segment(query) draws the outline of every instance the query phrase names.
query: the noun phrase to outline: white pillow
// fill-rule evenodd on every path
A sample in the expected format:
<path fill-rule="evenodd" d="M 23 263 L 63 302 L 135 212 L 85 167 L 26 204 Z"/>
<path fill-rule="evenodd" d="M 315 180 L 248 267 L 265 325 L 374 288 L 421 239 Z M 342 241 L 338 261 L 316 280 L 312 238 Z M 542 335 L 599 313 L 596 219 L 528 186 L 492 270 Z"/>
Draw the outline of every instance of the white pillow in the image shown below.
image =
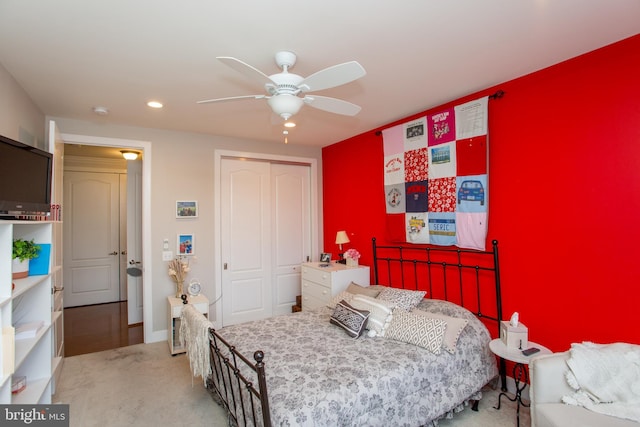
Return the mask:
<path fill-rule="evenodd" d="M 395 304 L 391 303 L 364 295 L 354 295 L 350 303 L 352 306 L 360 310 L 365 310 L 370 312 L 370 313 L 366 328 L 369 330 L 368 337 L 383 336 L 391 321 Z"/>
<path fill-rule="evenodd" d="M 337 304 L 341 301 L 343 300 L 347 302 L 348 303 L 350 303 L 352 299 L 355 295 L 351 293 L 346 291 L 342 291 L 333 297 L 331 299 L 327 305 L 328 308 L 335 309 Z"/>

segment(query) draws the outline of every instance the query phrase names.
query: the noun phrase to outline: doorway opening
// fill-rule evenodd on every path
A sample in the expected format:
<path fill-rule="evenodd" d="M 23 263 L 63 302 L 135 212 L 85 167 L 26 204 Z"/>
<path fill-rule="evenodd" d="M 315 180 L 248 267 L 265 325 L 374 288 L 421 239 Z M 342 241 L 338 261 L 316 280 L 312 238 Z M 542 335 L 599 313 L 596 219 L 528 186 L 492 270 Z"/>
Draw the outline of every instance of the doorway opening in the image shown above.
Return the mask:
<path fill-rule="evenodd" d="M 96 352 L 143 343 L 143 323 L 129 325 L 127 318 L 127 301 L 110 303 L 75 307 L 65 309 L 64 319 L 65 339 L 64 357 L 67 357 Z"/>
<path fill-rule="evenodd" d="M 109 250 L 114 259 L 118 259 L 115 270 L 109 274 L 117 276 L 115 297 L 109 298 L 104 302 L 87 300 L 87 304 L 73 303 L 77 306 L 65 307 L 65 336 L 66 346 L 65 355 L 80 354 L 149 341 L 151 333 L 151 299 L 149 293 L 143 290 L 145 283 L 151 283 L 151 269 L 144 270 L 148 255 L 144 249 L 150 237 L 149 224 L 142 224 L 141 219 L 149 209 L 150 167 L 150 146 L 148 142 L 63 134 L 61 139 L 65 142 L 65 174 L 69 159 L 73 159 L 72 164 L 82 163 L 82 156 L 90 163 L 97 176 L 109 170 L 101 170 L 98 165 L 118 161 L 123 162 L 125 181 L 117 184 L 118 190 L 122 190 L 122 197 L 118 196 L 118 202 L 127 205 L 126 211 L 122 213 L 118 212 L 118 220 L 125 224 L 137 223 L 135 227 L 127 226 L 122 234 L 118 228 L 117 247 Z M 138 167 L 133 179 L 138 189 L 133 192 L 128 184 L 132 182 L 130 163 L 124 162 L 120 150 L 135 150 L 142 154 L 142 161 L 138 160 Z M 66 248 L 65 261 L 73 254 L 73 239 L 65 244 Z M 131 307 L 139 309 L 139 318 L 131 314 Z M 65 277 L 65 284 L 72 282 L 75 277 Z M 138 231 L 133 237 L 129 232 L 132 228 Z M 74 344 L 74 340 L 84 343 L 79 347 Z M 62 223 L 71 216 L 68 211 Z M 132 211 L 137 212 L 137 216 L 127 215 Z M 134 289 L 133 305 L 130 289 Z M 65 200 L 65 210 L 71 209 Z M 135 270 L 140 273 L 132 275 L 128 273 Z M 132 249 L 131 242 L 139 249 Z M 88 274 L 88 278 L 100 276 Z M 65 228 L 70 226 L 69 222 L 65 224 Z M 81 154 L 80 150 L 87 152 Z"/>

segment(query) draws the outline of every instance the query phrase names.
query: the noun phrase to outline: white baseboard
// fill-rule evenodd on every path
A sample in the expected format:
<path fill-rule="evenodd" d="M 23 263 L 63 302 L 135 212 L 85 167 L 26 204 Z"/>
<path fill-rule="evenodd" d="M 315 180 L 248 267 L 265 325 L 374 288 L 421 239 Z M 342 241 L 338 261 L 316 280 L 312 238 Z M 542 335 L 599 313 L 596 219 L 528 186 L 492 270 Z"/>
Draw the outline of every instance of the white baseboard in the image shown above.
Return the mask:
<path fill-rule="evenodd" d="M 167 341 L 168 339 L 168 331 L 166 328 L 165 330 L 155 331 L 152 332 L 151 336 L 145 336 L 145 343 L 148 343 L 146 344 L 162 341 Z"/>

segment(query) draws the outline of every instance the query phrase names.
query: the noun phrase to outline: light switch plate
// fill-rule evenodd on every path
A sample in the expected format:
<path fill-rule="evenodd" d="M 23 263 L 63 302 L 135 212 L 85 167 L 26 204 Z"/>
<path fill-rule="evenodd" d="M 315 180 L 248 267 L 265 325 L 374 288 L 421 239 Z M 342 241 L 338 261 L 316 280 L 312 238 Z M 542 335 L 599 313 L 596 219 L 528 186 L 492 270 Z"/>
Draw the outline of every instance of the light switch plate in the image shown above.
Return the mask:
<path fill-rule="evenodd" d="M 171 251 L 163 251 L 162 255 L 163 261 L 171 261 L 173 258 L 173 252 Z"/>

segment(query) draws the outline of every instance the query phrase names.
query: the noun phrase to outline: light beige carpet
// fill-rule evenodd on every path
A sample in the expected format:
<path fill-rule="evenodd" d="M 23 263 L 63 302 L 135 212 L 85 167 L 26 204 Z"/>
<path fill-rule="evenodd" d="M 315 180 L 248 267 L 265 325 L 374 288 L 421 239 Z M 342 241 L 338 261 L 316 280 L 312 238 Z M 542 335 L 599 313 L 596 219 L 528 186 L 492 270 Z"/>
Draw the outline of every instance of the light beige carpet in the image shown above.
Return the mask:
<path fill-rule="evenodd" d="M 200 378 L 192 379 L 187 358 L 184 354 L 171 357 L 166 341 L 152 344 L 142 344 L 94 353 L 65 358 L 61 376 L 52 403 L 70 403 L 70 427 L 109 426 L 117 427 L 170 425 L 175 426 L 207 426 L 222 427 L 227 425 L 227 418 L 223 410 L 213 401 Z M 469 407 L 450 420 L 441 420 L 439 426 L 444 427 L 513 427 L 516 422 L 515 404 L 503 398 L 501 411 L 494 409 L 500 391 L 487 389 L 480 405 L 479 412 L 473 412 Z M 528 408 L 521 408 L 520 427 L 530 427 Z"/>

